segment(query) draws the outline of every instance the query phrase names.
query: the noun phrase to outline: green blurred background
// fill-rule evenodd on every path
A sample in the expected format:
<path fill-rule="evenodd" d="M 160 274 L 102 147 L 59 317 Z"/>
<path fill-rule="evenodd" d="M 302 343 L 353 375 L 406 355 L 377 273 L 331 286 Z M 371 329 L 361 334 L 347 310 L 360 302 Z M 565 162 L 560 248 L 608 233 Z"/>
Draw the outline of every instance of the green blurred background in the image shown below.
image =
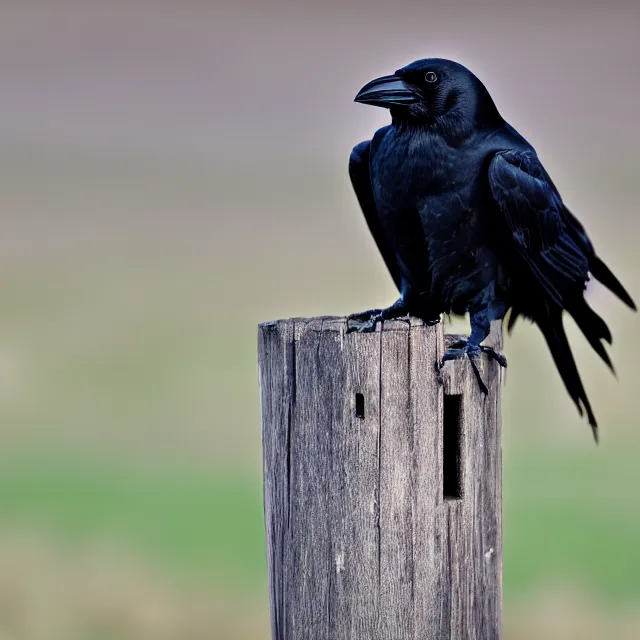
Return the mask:
<path fill-rule="evenodd" d="M 0 638 L 4 640 L 197 640 L 256 640 L 269 637 L 261 493 L 261 459 L 256 357 L 256 323 L 290 315 L 341 314 L 391 302 L 396 294 L 361 217 L 346 176 L 348 150 L 386 120 L 384 112 L 351 103 L 359 86 L 418 57 L 437 55 L 459 59 L 486 80 L 504 116 L 532 140 L 570 206 L 585 221 L 600 253 L 639 299 L 637 248 L 639 7 L 633 2 L 538 2 L 529 10 L 504 2 L 328 2 L 164 0 L 144 1 L 5 0 L 0 21 L 0 176 Z M 539 334 L 523 322 L 505 347 L 510 363 L 504 395 L 504 614 L 506 639 L 640 638 L 640 518 L 637 411 L 638 319 L 596 285 L 587 294 L 613 328 L 617 383 L 570 327 L 577 357 L 603 430 L 599 448 L 565 395 Z"/>

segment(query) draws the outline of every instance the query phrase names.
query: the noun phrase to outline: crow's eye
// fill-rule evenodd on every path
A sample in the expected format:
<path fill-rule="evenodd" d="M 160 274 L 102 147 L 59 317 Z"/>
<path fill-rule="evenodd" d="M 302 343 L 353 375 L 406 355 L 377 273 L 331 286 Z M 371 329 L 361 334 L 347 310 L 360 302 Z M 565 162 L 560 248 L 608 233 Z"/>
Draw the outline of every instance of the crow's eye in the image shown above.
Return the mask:
<path fill-rule="evenodd" d="M 425 81 L 430 84 L 435 83 L 438 79 L 438 78 L 437 74 L 433 71 L 428 71 L 425 75 Z"/>

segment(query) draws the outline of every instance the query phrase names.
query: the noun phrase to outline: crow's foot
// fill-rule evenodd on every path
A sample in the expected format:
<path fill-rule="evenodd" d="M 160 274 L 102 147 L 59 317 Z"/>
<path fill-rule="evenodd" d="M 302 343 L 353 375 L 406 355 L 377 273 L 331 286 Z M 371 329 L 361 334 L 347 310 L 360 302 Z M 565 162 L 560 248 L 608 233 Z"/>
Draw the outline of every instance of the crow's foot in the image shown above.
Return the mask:
<path fill-rule="evenodd" d="M 507 361 L 505 356 L 497 352 L 493 348 L 486 346 L 472 343 L 466 338 L 458 341 L 451 345 L 444 353 L 441 363 L 441 368 L 448 361 L 468 357 L 480 388 L 484 394 L 488 394 L 488 389 L 482 378 L 477 362 L 482 352 L 485 353 L 503 367 L 507 367 Z"/>
<path fill-rule="evenodd" d="M 386 309 L 375 309 L 349 315 L 347 318 L 347 334 L 355 331 L 365 333 L 375 331 L 376 323 L 386 320 L 397 319 L 410 324 L 410 318 L 406 307 L 401 298 L 395 303 Z"/>

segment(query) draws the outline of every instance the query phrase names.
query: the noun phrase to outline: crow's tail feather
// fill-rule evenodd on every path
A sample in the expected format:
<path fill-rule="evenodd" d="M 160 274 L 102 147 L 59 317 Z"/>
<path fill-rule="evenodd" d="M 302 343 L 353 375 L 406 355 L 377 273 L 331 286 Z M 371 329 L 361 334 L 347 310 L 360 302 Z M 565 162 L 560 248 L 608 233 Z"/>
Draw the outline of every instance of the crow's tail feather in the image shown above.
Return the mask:
<path fill-rule="evenodd" d="M 544 318 L 536 318 L 536 322 L 540 328 L 545 338 L 557 368 L 569 394 L 578 408 L 580 415 L 584 415 L 585 410 L 596 441 L 598 441 L 597 423 L 578 372 L 564 329 L 562 321 L 562 312 L 559 308 L 555 310 L 550 310 Z"/>
<path fill-rule="evenodd" d="M 567 309 L 590 344 L 615 375 L 615 371 L 609 356 L 602 343 L 602 339 L 611 345 L 612 337 L 608 327 L 602 318 L 591 309 L 584 298 L 580 297 L 576 303 L 567 307 Z"/>
<path fill-rule="evenodd" d="M 636 311 L 636 306 L 632 298 L 621 283 L 602 260 L 594 254 L 589 256 L 588 260 L 589 264 L 589 269 L 594 278 L 595 278 L 604 285 L 629 307 Z"/>

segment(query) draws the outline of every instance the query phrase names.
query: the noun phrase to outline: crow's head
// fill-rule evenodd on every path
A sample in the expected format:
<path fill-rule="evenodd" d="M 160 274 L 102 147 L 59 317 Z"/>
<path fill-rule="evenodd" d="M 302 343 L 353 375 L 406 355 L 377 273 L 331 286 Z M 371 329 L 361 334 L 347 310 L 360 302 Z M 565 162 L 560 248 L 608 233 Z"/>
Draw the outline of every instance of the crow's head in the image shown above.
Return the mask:
<path fill-rule="evenodd" d="M 389 108 L 394 119 L 403 122 L 414 122 L 427 124 L 440 123 L 445 124 L 447 119 L 459 121 L 463 119 L 476 124 L 501 119 L 487 90 L 477 77 L 463 66 L 450 60 L 431 58 L 416 61 L 396 71 L 393 75 L 381 77 L 370 82 L 361 89 L 355 98 L 356 102 Z"/>

